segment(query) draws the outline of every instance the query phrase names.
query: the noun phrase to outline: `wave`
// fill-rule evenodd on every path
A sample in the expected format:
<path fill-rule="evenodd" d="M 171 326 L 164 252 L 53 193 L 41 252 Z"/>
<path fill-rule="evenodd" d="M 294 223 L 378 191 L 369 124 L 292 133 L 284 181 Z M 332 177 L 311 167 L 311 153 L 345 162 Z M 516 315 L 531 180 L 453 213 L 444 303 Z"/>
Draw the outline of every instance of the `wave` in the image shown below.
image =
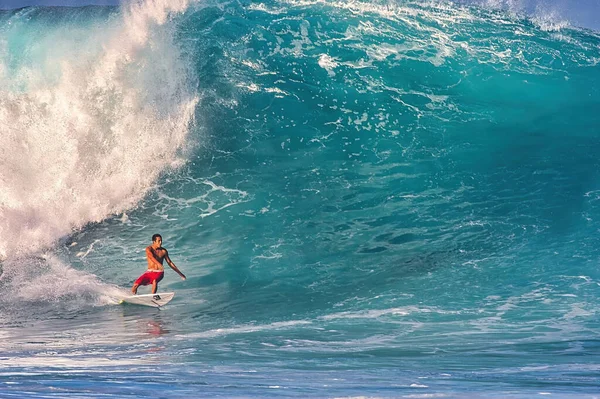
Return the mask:
<path fill-rule="evenodd" d="M 483 270 L 481 287 L 487 296 L 488 267 L 514 267 L 510 259 L 532 259 L 560 240 L 558 215 L 566 216 L 564 202 L 593 219 L 595 204 L 581 195 L 596 190 L 592 174 L 594 139 L 595 70 L 599 59 L 596 35 L 576 30 L 551 31 L 506 13 L 443 2 L 286 1 L 254 3 L 218 3 L 195 7 L 185 3 L 145 2 L 120 10 L 98 9 L 54 12 L 49 9 L 29 9 L 12 12 L 2 35 L 0 122 L 7 133 L 0 178 L 7 190 L 1 191 L 0 255 L 20 261 L 4 261 L 5 281 L 26 298 L 36 297 L 23 284 L 41 285 L 36 272 L 67 273 L 58 268 L 37 266 L 40 252 L 84 225 L 105 220 L 101 227 L 78 230 L 63 249 L 75 269 L 94 271 L 102 281 L 129 281 L 143 258 L 137 251 L 156 230 L 166 235 L 167 247 L 191 264 L 187 287 L 219 286 L 212 303 L 247 296 L 235 310 L 242 314 L 282 297 L 303 309 L 331 301 L 342 301 L 362 290 L 399 296 L 398 282 L 453 266 L 465 270 Z M 190 160 L 175 178 L 161 179 L 161 173 L 184 164 Z M 572 151 L 567 158 L 547 143 L 560 143 Z M 517 268 L 524 282 L 537 267 Z M 61 298 L 73 288 L 65 282 L 54 295 Z M 456 274 L 428 286 L 437 287 L 461 277 Z M 419 295 L 438 298 L 433 289 L 421 288 Z M 26 262 L 30 274 L 13 273 Z M 573 145 L 575 139 L 587 140 L 588 147 Z M 193 130 L 196 116 L 204 131 Z M 193 273 L 206 273 L 206 278 L 193 278 Z"/>

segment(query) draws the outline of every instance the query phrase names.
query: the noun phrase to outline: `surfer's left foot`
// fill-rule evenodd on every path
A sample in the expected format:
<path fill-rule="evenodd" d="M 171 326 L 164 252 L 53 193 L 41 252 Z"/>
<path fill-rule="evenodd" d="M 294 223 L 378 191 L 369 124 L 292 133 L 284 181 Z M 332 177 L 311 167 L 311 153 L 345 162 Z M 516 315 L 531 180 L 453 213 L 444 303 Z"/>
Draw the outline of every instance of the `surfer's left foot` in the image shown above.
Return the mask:
<path fill-rule="evenodd" d="M 153 299 L 158 300 L 162 299 L 161 298 L 159 295 L 155 295 L 154 294 Z"/>

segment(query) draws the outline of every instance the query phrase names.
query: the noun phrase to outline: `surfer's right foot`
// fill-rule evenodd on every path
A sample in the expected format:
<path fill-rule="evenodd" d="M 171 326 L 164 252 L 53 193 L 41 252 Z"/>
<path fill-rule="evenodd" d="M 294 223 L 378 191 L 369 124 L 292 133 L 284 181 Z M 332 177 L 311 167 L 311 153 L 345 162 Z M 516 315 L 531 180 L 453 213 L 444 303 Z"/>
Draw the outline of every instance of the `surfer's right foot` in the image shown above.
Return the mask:
<path fill-rule="evenodd" d="M 153 298 L 155 300 L 159 300 L 162 298 L 158 295 L 154 295 Z"/>

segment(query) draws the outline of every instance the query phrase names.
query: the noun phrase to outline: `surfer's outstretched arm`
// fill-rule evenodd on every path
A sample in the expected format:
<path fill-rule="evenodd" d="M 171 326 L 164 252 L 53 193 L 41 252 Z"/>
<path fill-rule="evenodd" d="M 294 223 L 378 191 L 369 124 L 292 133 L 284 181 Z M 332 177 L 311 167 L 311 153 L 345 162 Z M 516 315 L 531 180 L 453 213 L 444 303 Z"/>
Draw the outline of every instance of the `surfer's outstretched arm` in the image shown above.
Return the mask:
<path fill-rule="evenodd" d="M 186 280 L 186 277 L 177 267 L 171 260 L 169 256 L 167 251 L 165 249 L 165 260 L 166 260 L 168 265 L 176 272 L 179 274 L 182 279 L 182 280 Z"/>

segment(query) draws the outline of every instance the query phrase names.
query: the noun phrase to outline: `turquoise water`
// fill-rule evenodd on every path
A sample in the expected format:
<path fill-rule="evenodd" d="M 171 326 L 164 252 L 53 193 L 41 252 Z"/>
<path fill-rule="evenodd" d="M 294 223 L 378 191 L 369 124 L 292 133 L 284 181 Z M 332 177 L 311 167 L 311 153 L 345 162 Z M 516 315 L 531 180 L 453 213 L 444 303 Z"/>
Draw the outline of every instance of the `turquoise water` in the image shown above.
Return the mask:
<path fill-rule="evenodd" d="M 2 259 L 0 282 L 0 397 L 88 398 L 111 397 L 489 397 L 596 397 L 600 391 L 599 273 L 600 181 L 597 154 L 600 149 L 600 35 L 538 16 L 526 17 L 498 9 L 439 2 L 340 2 L 316 1 L 216 2 L 157 1 L 121 7 L 33 8 L 0 12 L 0 129 L 5 143 L 0 148 L 0 252 Z M 173 261 L 188 277 L 185 282 L 168 269 L 159 289 L 177 292 L 173 301 L 162 310 L 116 304 L 145 268 L 144 249 L 153 233 L 160 233 Z"/>

